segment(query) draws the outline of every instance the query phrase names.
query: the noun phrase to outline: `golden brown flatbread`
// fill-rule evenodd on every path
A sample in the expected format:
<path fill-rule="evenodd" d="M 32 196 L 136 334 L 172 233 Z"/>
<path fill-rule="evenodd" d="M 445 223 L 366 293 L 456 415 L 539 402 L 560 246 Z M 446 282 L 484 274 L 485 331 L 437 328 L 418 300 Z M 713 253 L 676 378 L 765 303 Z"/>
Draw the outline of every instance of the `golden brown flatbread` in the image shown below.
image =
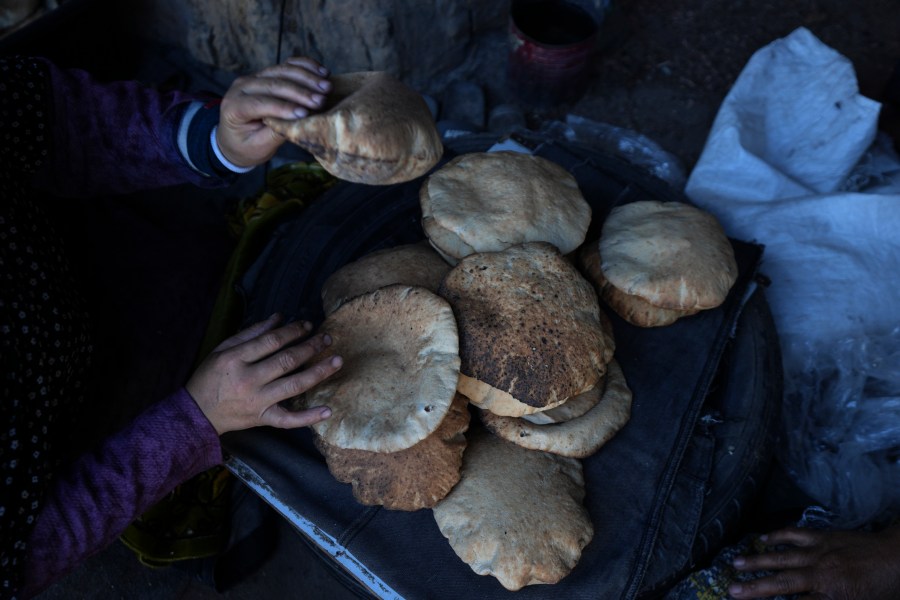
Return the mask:
<path fill-rule="evenodd" d="M 294 121 L 266 117 L 264 124 L 311 153 L 328 172 L 345 181 L 374 185 L 384 185 L 408 181 L 423 175 L 438 162 L 443 152 L 443 146 L 427 105 L 421 96 L 387 72 L 374 71 L 334 75 L 330 78 L 334 88 L 328 95 L 323 111 Z"/>
<path fill-rule="evenodd" d="M 580 559 L 582 551 L 593 537 L 594 528 L 583 503 L 585 492 L 581 462 L 577 459 L 524 449 L 479 429 L 472 428 L 463 458 L 461 480 L 433 510 L 436 523 L 456 554 L 478 574 L 494 576 L 506 589 L 514 591 L 528 585 L 556 583 L 570 573 Z"/>
<path fill-rule="evenodd" d="M 436 431 L 408 449 L 388 453 L 341 449 L 329 444 L 319 437 L 315 439 L 316 446 L 325 457 L 328 469 L 337 480 L 352 484 L 353 496 L 363 505 L 380 505 L 392 510 L 411 511 L 431 507 L 444 498 L 459 480 L 463 452 L 466 446 L 465 432 L 469 427 L 470 415 L 465 397 L 457 394 L 446 416 Z"/>
<path fill-rule="evenodd" d="M 418 243 L 398 246 L 370 253 L 355 261 L 343 266 L 331 275 L 323 285 L 322 292 L 323 308 L 326 315 L 330 314 L 348 299 L 393 284 L 403 284 L 423 287 L 435 293 L 442 280 L 451 267 L 426 241 Z"/>
<path fill-rule="evenodd" d="M 487 411 L 481 411 L 481 418 L 486 427 L 497 436 L 530 450 L 538 450 L 575 458 L 585 458 L 595 453 L 614 436 L 630 419 L 632 395 L 617 361 L 613 360 L 608 364 L 605 390 L 600 401 L 585 414 L 562 423 L 548 424 L 535 424 L 520 418 L 499 416 Z"/>
<path fill-rule="evenodd" d="M 351 299 L 326 318 L 320 329 L 332 337 L 333 343 L 313 361 L 337 354 L 343 357 L 344 365 L 339 371 L 307 392 L 303 398 L 303 406 L 310 407 L 328 405 L 333 412 L 330 418 L 312 425 L 315 432 L 330 444 L 342 448 L 382 452 L 396 452 L 411 447 L 433 433 L 444 419 L 456 392 L 459 364 L 457 327 L 451 308 L 444 299 L 421 287 L 391 285 Z"/>
<path fill-rule="evenodd" d="M 581 253 L 582 262 L 599 289 L 601 297 L 623 318 L 636 325 L 645 326 L 667 325 L 682 317 L 719 306 L 724 300 L 737 278 L 737 266 L 732 247 L 721 226 L 713 215 L 686 203 L 645 200 L 630 203 L 614 208 L 604 223 L 596 250 L 588 245 Z"/>
<path fill-rule="evenodd" d="M 477 406 L 505 416 L 518 416 L 549 409 L 592 388 L 602 378 L 615 347 L 612 331 L 601 316 L 597 295 L 587 280 L 549 243 L 533 242 L 514 246 L 502 251 L 476 254 L 465 258 L 445 277 L 438 292 L 452 304 L 459 328 L 461 367 L 458 390 Z"/>
<path fill-rule="evenodd" d="M 499 251 L 518 243 L 541 241 L 553 244 L 565 255 L 583 243 L 591 218 L 591 208 L 584 198 L 574 177 L 560 165 L 538 156 L 506 151 L 465 154 L 455 158 L 429 176 L 420 189 L 423 228 L 432 245 L 451 263 L 474 253 Z"/>

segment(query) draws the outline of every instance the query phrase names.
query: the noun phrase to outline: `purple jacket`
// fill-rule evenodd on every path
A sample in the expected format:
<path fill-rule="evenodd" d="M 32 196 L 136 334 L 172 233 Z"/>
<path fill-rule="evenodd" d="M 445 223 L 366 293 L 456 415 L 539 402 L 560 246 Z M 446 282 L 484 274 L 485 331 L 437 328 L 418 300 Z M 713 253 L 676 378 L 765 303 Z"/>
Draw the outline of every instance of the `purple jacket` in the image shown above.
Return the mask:
<path fill-rule="evenodd" d="M 185 480 L 223 461 L 221 447 L 215 430 L 186 390 L 182 389 L 143 412 L 132 424 L 95 448 L 53 479 L 29 540 L 24 589 L 26 596 L 35 594 L 113 541 L 133 520 Z M 134 82 L 99 85 L 84 71 L 63 71 L 48 63 L 54 104 L 52 132 L 55 152 L 38 182 L 65 182 L 64 189 L 45 183 L 44 188 L 57 194 L 75 196 L 121 193 L 190 182 L 205 187 L 226 184 L 227 177 L 203 174 L 189 165 L 178 146 L 178 133 L 188 131 L 182 122 L 186 107 L 200 98 L 182 93 L 161 93 Z M 208 129 L 191 135 L 208 135 Z"/>
<path fill-rule="evenodd" d="M 211 109 L 195 116 L 196 122 L 206 121 L 207 129 L 191 133 L 207 148 L 206 137 L 218 118 L 217 99 L 178 92 L 161 93 L 136 82 L 116 82 L 99 85 L 87 72 L 76 70 L 62 70 L 47 62 L 53 93 L 53 122 L 54 150 L 51 163 L 46 167 L 51 173 L 42 173 L 37 182 L 64 182 L 64 187 L 42 187 L 59 195 L 85 197 L 124 193 L 188 183 L 204 187 L 223 186 L 229 179 L 193 170 L 179 150 L 177 140 L 182 115 L 192 102 L 208 102 Z M 194 164 L 200 162 L 192 155 Z"/>
<path fill-rule="evenodd" d="M 182 389 L 171 396 L 147 409 L 125 429 L 107 439 L 91 452 L 82 456 L 67 470 L 57 474 L 45 497 L 43 506 L 29 541 L 25 577 L 25 596 L 33 595 L 64 575 L 78 564 L 116 539 L 134 519 L 162 498 L 181 482 L 220 463 L 222 459 L 221 447 L 215 430 L 186 390 Z"/>

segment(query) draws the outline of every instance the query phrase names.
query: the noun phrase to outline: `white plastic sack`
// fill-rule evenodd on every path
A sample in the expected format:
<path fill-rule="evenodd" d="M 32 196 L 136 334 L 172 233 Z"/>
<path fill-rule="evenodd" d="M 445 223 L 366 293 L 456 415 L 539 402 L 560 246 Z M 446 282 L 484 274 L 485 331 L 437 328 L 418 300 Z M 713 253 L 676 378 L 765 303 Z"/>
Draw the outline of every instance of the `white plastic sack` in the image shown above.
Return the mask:
<path fill-rule="evenodd" d="M 846 58 L 823 44 L 808 29 L 800 28 L 787 37 L 773 42 L 753 55 L 720 107 L 702 155 L 691 176 L 688 188 L 690 197 L 711 202 L 723 194 L 728 202 L 753 203 L 793 197 L 836 192 L 875 138 L 880 104 L 860 95 L 852 65 Z"/>
<path fill-rule="evenodd" d="M 873 515 L 862 513 L 894 502 L 880 495 L 900 495 L 900 483 L 889 490 L 874 487 L 876 478 L 846 472 L 847 465 L 860 463 L 843 454 L 809 454 L 823 435 L 832 435 L 832 447 L 845 447 L 834 436 L 876 436 L 879 432 L 860 432 L 847 425 L 864 417 L 854 412 L 866 395 L 865 377 L 847 378 L 860 385 L 835 397 L 810 371 L 809 356 L 814 355 L 819 364 L 857 371 L 867 365 L 848 364 L 841 353 L 848 343 L 899 356 L 889 344 L 900 342 L 892 332 L 900 322 L 900 164 L 889 143 L 876 139 L 879 104 L 860 95 L 851 63 L 803 28 L 759 50 L 750 60 L 720 108 L 702 154 L 687 182 L 686 193 L 693 202 L 718 217 L 729 236 L 765 245 L 761 271 L 772 280 L 767 295 L 782 342 L 786 379 L 786 424 L 793 428 L 785 435 L 805 438 L 783 459 L 798 478 L 798 484 L 850 523 Z M 891 439 L 878 438 L 879 448 L 900 448 L 900 428 L 890 424 Z M 848 486 L 848 479 L 857 483 L 851 490 L 836 494 L 835 485 Z M 880 496 L 867 503 L 857 501 L 870 492 Z M 833 377 L 836 372 L 823 369 L 820 377 Z M 865 453 L 865 442 L 849 451 Z"/>
<path fill-rule="evenodd" d="M 776 317 L 779 332 L 788 342 L 827 339 L 888 330 L 900 322 L 900 188 L 882 185 L 877 191 L 845 192 L 840 191 L 875 139 L 880 104 L 860 96 L 853 70 L 848 60 L 823 44 L 803 27 L 755 53 L 720 108 L 702 154 L 687 182 L 686 193 L 693 202 L 717 216 L 730 236 L 765 244 L 763 271 L 774 281 L 767 295 Z M 887 176 L 900 170 L 896 157 L 879 157 L 878 164 Z"/>

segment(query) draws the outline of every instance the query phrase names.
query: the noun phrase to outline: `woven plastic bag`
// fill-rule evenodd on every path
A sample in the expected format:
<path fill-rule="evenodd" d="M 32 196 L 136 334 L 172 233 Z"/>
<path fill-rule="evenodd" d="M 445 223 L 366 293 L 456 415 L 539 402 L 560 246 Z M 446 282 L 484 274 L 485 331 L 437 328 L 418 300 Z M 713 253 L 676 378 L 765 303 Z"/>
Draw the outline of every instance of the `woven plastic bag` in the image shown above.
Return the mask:
<path fill-rule="evenodd" d="M 884 517 L 900 508 L 900 327 L 883 335 L 850 337 L 824 345 L 809 343 L 790 352 L 798 363 L 789 366 L 793 375 L 786 380 L 781 461 L 795 482 L 810 496 L 829 509 L 834 525 L 853 528 Z"/>
<path fill-rule="evenodd" d="M 900 162 L 891 144 L 876 132 L 880 105 L 860 94 L 851 62 L 802 27 L 756 52 L 723 102 L 699 160 L 688 180 L 685 193 L 699 206 L 716 215 L 729 235 L 765 245 L 760 271 L 772 281 L 766 292 L 783 348 L 785 379 L 781 459 L 800 487 L 835 516 L 835 525 L 857 526 L 900 504 L 900 333 L 900 195 Z"/>

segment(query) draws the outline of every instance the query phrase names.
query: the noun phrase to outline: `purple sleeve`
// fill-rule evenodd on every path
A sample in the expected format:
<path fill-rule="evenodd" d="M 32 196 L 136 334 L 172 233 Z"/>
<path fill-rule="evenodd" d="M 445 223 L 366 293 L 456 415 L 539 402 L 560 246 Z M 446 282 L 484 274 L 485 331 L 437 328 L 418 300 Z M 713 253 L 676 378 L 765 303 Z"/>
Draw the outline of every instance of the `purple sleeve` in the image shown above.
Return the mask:
<path fill-rule="evenodd" d="M 184 109 L 191 101 L 210 99 L 181 92 L 161 92 L 138 82 L 100 83 L 83 70 L 64 70 L 44 60 L 49 73 L 52 105 L 52 161 L 37 183 L 49 191 L 62 196 L 86 196 L 123 193 L 187 183 L 205 187 L 221 186 L 227 182 L 216 177 L 206 176 L 190 168 L 177 147 L 177 131 Z"/>
<path fill-rule="evenodd" d="M 35 527 L 29 539 L 24 586 L 30 596 L 64 575 L 80 562 L 110 544 L 137 517 L 185 480 L 222 462 L 222 451 L 217 433 L 187 391 L 183 388 L 171 396 L 147 409 L 125 429 L 106 440 L 92 452 L 81 457 L 69 468 L 55 477 L 47 493 Z"/>

